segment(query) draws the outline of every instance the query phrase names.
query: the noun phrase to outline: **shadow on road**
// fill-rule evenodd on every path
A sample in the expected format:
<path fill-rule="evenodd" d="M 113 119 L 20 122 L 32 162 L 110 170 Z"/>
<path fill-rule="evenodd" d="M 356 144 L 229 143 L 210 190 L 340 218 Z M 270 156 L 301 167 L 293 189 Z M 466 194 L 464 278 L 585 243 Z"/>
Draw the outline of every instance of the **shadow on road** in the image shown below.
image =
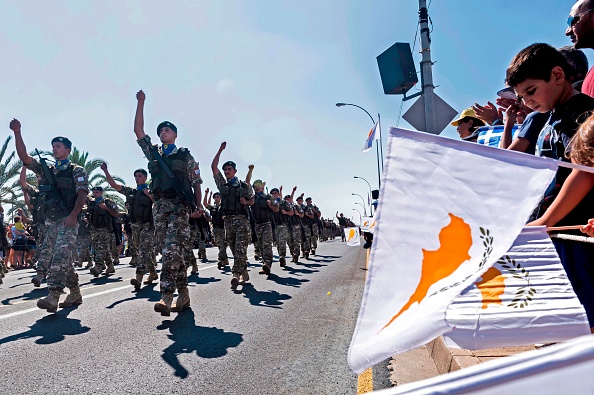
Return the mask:
<path fill-rule="evenodd" d="M 88 282 L 79 284 L 81 287 L 85 285 L 103 285 L 113 283 L 122 282 L 124 277 L 120 277 L 106 276 L 103 275 L 99 277 L 92 277 Z"/>
<path fill-rule="evenodd" d="M 183 379 L 187 378 L 189 373 L 187 369 L 183 367 L 177 356 L 184 353 L 190 354 L 195 352 L 198 357 L 207 358 L 218 358 L 226 355 L 229 348 L 236 347 L 244 340 L 241 334 L 233 332 L 226 332 L 222 329 L 214 327 L 204 327 L 196 325 L 194 312 L 189 308 L 178 313 L 174 320 L 170 321 L 163 321 L 161 325 L 157 326 L 158 331 L 167 329 L 171 332 L 167 337 L 174 342 L 163 350 L 162 357 L 174 370 L 174 375 Z"/>
<path fill-rule="evenodd" d="M 243 293 L 245 297 L 249 299 L 250 304 L 256 306 L 268 307 L 272 308 L 279 309 L 283 302 L 284 301 L 293 298 L 289 295 L 285 294 L 281 294 L 276 291 L 259 291 L 254 288 L 252 284 L 248 283 L 249 284 L 244 284 L 240 292 L 236 291 L 238 293 Z"/>
<path fill-rule="evenodd" d="M 47 295 L 48 291 L 46 287 L 40 288 L 34 288 L 28 292 L 22 295 L 12 297 L 2 300 L 2 305 L 10 305 L 12 300 L 25 300 L 25 301 L 38 299 Z"/>
<path fill-rule="evenodd" d="M 310 281 L 307 279 L 299 279 L 291 277 L 280 277 L 274 273 L 272 273 L 266 278 L 269 280 L 273 281 L 278 284 L 281 285 L 293 287 L 297 288 L 299 287 L 304 283 Z"/>
<path fill-rule="evenodd" d="M 286 266 L 283 268 L 283 272 L 287 272 L 292 275 L 302 275 L 315 273 L 320 271 L 318 270 L 314 270 L 305 268 L 301 268 Z"/>
<path fill-rule="evenodd" d="M 41 344 L 52 344 L 64 340 L 66 336 L 70 336 L 82 334 L 88 332 L 91 328 L 81 325 L 81 320 L 68 318 L 67 315 L 77 307 L 71 307 L 71 308 L 59 310 L 57 313 L 50 314 L 40 319 L 33 324 L 28 331 L 17 334 L 0 339 L 0 344 L 32 338 L 38 338 L 34 343 Z"/>
<path fill-rule="evenodd" d="M 140 299 L 145 299 L 150 302 L 159 302 L 161 294 L 158 289 L 158 283 L 151 284 L 145 285 L 138 291 L 134 291 L 134 287 L 130 284 L 130 291 L 134 295 L 126 299 L 118 300 L 105 308 L 111 309 L 120 304 L 129 301 Z"/>
<path fill-rule="evenodd" d="M 189 275 L 188 277 L 188 281 L 189 285 L 195 284 L 204 285 L 211 283 L 218 282 L 222 280 L 219 278 L 211 277 L 199 277 L 199 275 L 193 275 Z"/>

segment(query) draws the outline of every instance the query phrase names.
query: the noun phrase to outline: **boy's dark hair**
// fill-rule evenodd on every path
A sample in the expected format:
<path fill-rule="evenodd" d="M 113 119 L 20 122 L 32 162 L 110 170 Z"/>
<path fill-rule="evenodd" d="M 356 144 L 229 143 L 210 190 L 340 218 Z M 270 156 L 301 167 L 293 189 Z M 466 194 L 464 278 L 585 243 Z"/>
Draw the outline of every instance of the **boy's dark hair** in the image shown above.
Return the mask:
<path fill-rule="evenodd" d="M 558 66 L 562 68 L 567 79 L 572 73 L 572 69 L 563 55 L 556 49 L 548 44 L 540 43 L 535 43 L 523 49 L 515 56 L 506 72 L 506 82 L 509 86 L 513 87 L 529 79 L 536 79 L 548 82 L 550 79 L 552 69 Z"/>
<path fill-rule="evenodd" d="M 572 46 L 565 46 L 560 48 L 559 47 L 559 52 L 565 57 L 568 63 L 571 67 L 573 71 L 567 78 L 570 82 L 574 82 L 579 81 L 584 79 L 589 69 L 588 60 L 584 52 L 583 51 Z"/>

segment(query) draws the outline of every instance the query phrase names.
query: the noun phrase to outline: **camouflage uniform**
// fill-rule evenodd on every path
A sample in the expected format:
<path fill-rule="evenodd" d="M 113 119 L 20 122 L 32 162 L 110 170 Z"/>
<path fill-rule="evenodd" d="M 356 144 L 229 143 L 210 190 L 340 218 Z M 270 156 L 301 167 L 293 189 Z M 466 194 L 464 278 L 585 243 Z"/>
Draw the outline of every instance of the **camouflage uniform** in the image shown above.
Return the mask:
<path fill-rule="evenodd" d="M 272 245 L 273 241 L 273 233 L 272 229 L 273 213 L 272 209 L 268 206 L 268 202 L 272 203 L 272 199 L 270 195 L 261 192 L 255 194 L 255 201 L 252 207 L 252 211 L 255 221 L 256 221 L 255 230 L 257 238 L 258 251 L 262 259 L 263 265 L 268 265 L 268 273 L 273 261 L 273 249 Z M 279 205 L 276 202 L 272 204 Z"/>
<path fill-rule="evenodd" d="M 229 191 L 233 188 L 238 190 L 242 197 L 248 200 L 254 197 L 251 186 L 241 181 L 236 176 L 232 183 L 227 182 L 220 172 L 213 177 L 221 194 L 222 202 L 222 208 L 225 219 L 224 223 L 225 227 L 226 240 L 234 256 L 234 264 L 232 268 L 232 273 L 237 273 L 242 275 L 247 272 L 247 251 L 248 245 L 251 239 L 250 223 L 244 206 L 239 204 L 239 195 L 231 196 Z"/>
<path fill-rule="evenodd" d="M 228 257 L 226 252 L 227 244 L 225 233 L 223 214 L 219 205 L 215 205 L 213 206 L 209 206 L 207 207 L 210 212 L 212 220 L 212 229 L 215 241 L 218 247 L 218 259 L 219 269 L 222 269 L 222 266 L 228 265 Z"/>
<path fill-rule="evenodd" d="M 289 223 L 290 217 L 287 215 L 282 213 L 281 210 L 290 211 L 291 207 L 288 202 L 279 198 L 277 202 L 279 206 L 279 211 L 274 213 L 274 218 L 276 226 L 275 230 L 276 236 L 276 241 L 277 249 L 281 266 L 284 265 L 286 254 L 286 248 L 289 237 Z"/>
<path fill-rule="evenodd" d="M 319 227 L 320 219 L 315 212 L 319 212 L 319 209 L 314 205 L 309 206 L 311 210 L 311 211 L 314 215 L 314 219 L 310 219 L 311 223 L 311 244 L 312 252 L 317 249 L 317 242 L 320 237 Z"/>
<path fill-rule="evenodd" d="M 311 228 L 313 219 L 310 218 L 305 215 L 301 218 L 303 233 L 302 245 L 301 245 L 304 258 L 308 258 L 311 248 L 311 240 L 312 232 Z M 304 213 L 313 214 L 312 210 L 306 206 L 307 205 L 302 204 L 302 208 Z"/>
<path fill-rule="evenodd" d="M 81 267 L 83 262 L 87 262 L 90 264 L 92 261 L 90 250 L 91 241 L 90 226 L 87 221 L 83 220 L 83 215 L 79 215 L 79 225 L 77 237 L 77 257 L 76 262 Z"/>
<path fill-rule="evenodd" d="M 78 191 L 82 190 L 88 192 L 88 182 L 87 173 L 83 167 L 74 164 L 68 163 L 57 168 L 53 165 L 47 165 L 56 179 L 57 189 L 64 198 L 66 208 L 62 209 L 51 193 L 43 192 L 43 209 L 46 216 L 46 236 L 40 248 L 39 265 L 47 268 L 47 276 L 48 290 L 56 292 L 62 292 L 64 287 L 73 288 L 78 288 L 78 276 L 72 264 L 72 257 L 77 245 L 78 224 L 69 228 L 63 225 L 64 218 L 71 213 Z M 41 164 L 34 158 L 26 167 L 37 175 L 42 177 L 40 185 L 48 185 L 49 183 L 43 176 Z"/>
<path fill-rule="evenodd" d="M 137 142 L 150 162 L 149 169 L 151 173 L 151 186 L 155 199 L 153 211 L 156 238 L 162 247 L 162 259 L 163 265 L 160 277 L 160 291 L 167 294 L 187 288 L 187 273 L 183 258 L 184 247 L 190 240 L 190 205 L 177 196 L 170 182 L 163 173 L 161 167 L 154 156 L 150 137 L 146 135 Z M 192 190 L 192 188 L 202 183 L 198 164 L 186 148 L 176 148 L 168 155 L 163 152 L 162 147 L 158 145 L 157 150 L 159 154 L 169 165 L 172 171 L 187 189 Z"/>
<path fill-rule="evenodd" d="M 153 219 L 152 202 L 150 197 L 145 195 L 145 193 L 137 188 L 133 188 L 123 185 L 119 192 L 125 196 L 128 206 L 130 226 L 132 233 L 132 238 L 129 242 L 129 248 L 132 248 L 131 253 L 136 254 L 136 273 L 141 274 L 148 272 L 155 272 L 155 259 L 153 246 L 154 234 Z"/>
<path fill-rule="evenodd" d="M 110 199 L 102 197 L 99 201 L 91 198 L 87 209 L 87 214 L 89 217 L 89 222 L 91 226 L 91 239 L 95 255 L 95 266 L 96 270 L 93 274 L 96 276 L 107 267 L 112 265 L 111 252 L 113 236 L 112 231 L 112 215 L 98 205 L 104 202 L 106 206 L 113 210 L 117 210 L 116 204 Z"/>
<path fill-rule="evenodd" d="M 296 263 L 298 259 L 300 254 L 300 247 L 302 238 L 301 223 L 300 219 L 297 215 L 293 215 L 290 219 L 290 228 L 291 233 L 289 246 L 292 252 L 293 260 Z M 303 209 L 299 204 L 294 204 L 293 208 L 296 212 L 303 213 Z"/>
<path fill-rule="evenodd" d="M 197 261 L 196 257 L 193 252 L 194 246 L 196 242 L 199 237 L 198 220 L 194 218 L 189 218 L 190 235 L 189 240 L 184 246 L 184 261 L 186 268 L 197 265 Z"/>

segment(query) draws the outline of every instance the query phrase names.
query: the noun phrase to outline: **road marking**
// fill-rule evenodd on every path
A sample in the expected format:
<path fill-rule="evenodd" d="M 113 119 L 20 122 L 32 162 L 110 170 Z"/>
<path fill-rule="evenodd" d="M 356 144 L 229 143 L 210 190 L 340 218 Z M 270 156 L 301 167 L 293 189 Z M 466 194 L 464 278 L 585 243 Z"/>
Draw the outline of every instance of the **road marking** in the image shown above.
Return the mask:
<path fill-rule="evenodd" d="M 362 373 L 362 374 L 358 376 L 358 382 L 357 395 L 367 393 L 373 391 L 373 375 L 372 368 L 369 368 Z M 367 249 L 366 254 L 366 263 L 365 268 L 366 266 L 365 279 L 366 279 L 370 254 L 370 249 Z"/>
<path fill-rule="evenodd" d="M 373 391 L 373 377 L 372 368 L 368 368 L 368 369 L 364 371 L 361 375 L 358 376 L 358 382 L 357 395 L 371 392 Z"/>

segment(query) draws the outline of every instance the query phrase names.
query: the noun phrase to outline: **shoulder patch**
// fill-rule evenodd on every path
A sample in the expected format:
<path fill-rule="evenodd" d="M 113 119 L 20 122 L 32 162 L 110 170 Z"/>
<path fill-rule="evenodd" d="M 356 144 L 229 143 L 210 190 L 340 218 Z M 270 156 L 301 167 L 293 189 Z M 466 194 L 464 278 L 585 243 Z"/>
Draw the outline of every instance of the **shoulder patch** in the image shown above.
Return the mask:
<path fill-rule="evenodd" d="M 83 182 L 85 178 L 83 177 L 78 177 L 77 180 L 79 182 Z"/>

